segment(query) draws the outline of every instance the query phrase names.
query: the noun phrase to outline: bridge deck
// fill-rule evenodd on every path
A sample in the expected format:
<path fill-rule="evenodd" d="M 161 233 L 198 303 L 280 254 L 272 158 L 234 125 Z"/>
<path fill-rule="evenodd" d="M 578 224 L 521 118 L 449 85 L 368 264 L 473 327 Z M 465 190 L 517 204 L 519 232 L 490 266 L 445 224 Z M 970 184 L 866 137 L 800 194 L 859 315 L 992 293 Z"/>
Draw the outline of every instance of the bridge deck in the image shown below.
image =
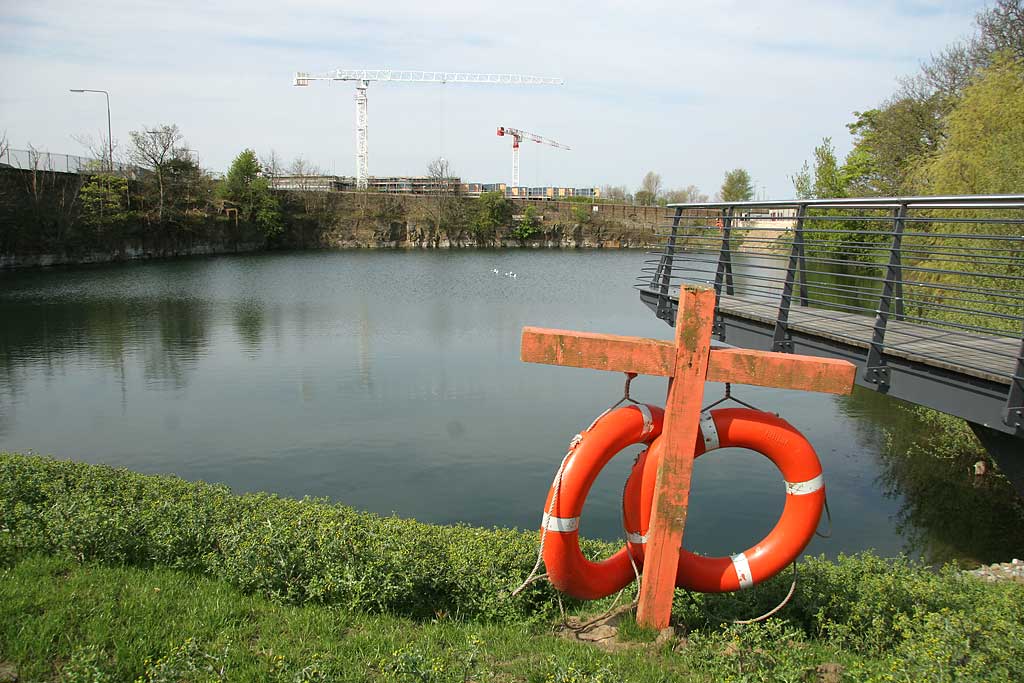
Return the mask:
<path fill-rule="evenodd" d="M 998 337 L 953 330 L 942 331 L 891 318 L 887 323 L 884 355 L 897 357 L 990 381 L 1008 385 L 1014 372 L 1020 341 L 1004 337 Z M 795 301 L 789 313 L 788 326 L 791 330 L 865 349 L 869 348 L 874 319 L 865 315 L 850 312 L 800 307 Z M 764 299 L 724 294 L 720 297 L 719 309 L 724 314 L 774 325 L 778 314 L 778 302 L 768 302 Z"/>

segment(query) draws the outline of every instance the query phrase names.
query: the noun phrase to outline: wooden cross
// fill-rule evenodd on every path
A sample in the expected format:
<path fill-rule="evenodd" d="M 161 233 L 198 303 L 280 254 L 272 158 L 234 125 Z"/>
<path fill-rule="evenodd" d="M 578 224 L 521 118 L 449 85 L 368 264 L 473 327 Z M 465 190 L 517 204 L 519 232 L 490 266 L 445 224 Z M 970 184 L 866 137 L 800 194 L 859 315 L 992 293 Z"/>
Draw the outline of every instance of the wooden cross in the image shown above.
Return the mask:
<path fill-rule="evenodd" d="M 665 450 L 657 473 L 637 618 L 640 624 L 660 629 L 669 625 L 678 559 L 687 513 L 689 492 L 705 381 L 724 382 L 841 394 L 851 394 L 855 377 L 855 366 L 847 361 L 735 348 L 712 349 L 712 328 L 715 304 L 715 291 L 706 287 L 681 287 L 674 341 L 527 327 L 523 329 L 521 355 L 522 361 L 669 377 L 669 385 L 661 437 Z"/>

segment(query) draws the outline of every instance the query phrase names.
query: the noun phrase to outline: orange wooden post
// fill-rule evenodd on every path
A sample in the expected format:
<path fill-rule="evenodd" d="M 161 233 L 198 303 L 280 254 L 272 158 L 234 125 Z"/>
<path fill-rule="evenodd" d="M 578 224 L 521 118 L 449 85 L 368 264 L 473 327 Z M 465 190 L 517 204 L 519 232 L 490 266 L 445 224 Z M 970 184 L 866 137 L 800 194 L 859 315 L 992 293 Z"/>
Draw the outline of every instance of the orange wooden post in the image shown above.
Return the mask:
<path fill-rule="evenodd" d="M 639 624 L 661 629 L 669 625 L 679 555 L 688 509 L 688 499 L 705 382 L 710 358 L 715 296 L 710 288 L 687 288 L 680 290 L 676 329 L 676 352 L 673 376 L 669 389 L 662 432 L 664 453 L 657 472 L 637 616 Z"/>
<path fill-rule="evenodd" d="M 715 295 L 709 287 L 686 286 L 680 290 L 675 342 L 624 336 L 525 327 L 522 334 L 521 359 L 530 362 L 670 377 L 670 386 L 663 421 L 664 454 L 657 475 L 637 620 L 644 625 L 663 628 L 669 623 L 678 557 L 686 520 L 689 490 L 705 380 L 841 394 L 851 394 L 855 377 L 855 366 L 847 361 L 734 348 L 711 350 L 711 342 Z"/>

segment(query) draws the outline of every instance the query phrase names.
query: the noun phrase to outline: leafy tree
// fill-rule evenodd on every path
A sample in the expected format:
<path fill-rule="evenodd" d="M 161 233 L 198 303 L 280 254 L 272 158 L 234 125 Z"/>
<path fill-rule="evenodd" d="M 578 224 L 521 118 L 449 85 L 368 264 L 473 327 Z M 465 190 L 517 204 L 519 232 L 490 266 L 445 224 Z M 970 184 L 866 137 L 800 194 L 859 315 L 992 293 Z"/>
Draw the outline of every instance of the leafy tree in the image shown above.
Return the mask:
<path fill-rule="evenodd" d="M 745 169 L 738 168 L 726 173 L 720 192 L 722 200 L 727 202 L 734 201 L 748 201 L 752 199 L 754 195 L 754 189 L 752 180 L 749 174 Z"/>
<path fill-rule="evenodd" d="M 123 177 L 107 173 L 92 175 L 82 186 L 78 195 L 82 206 L 82 218 L 84 223 L 98 232 L 123 225 L 129 216 L 126 204 L 128 193 L 128 181 Z"/>
<path fill-rule="evenodd" d="M 242 219 L 256 225 L 259 230 L 268 237 L 281 232 L 282 226 L 279 204 L 270 189 L 267 179 L 261 176 L 261 166 L 253 149 L 244 149 L 234 160 L 219 190 L 220 196 L 238 204 Z"/>
<path fill-rule="evenodd" d="M 821 145 L 814 149 L 814 172 L 812 189 L 814 198 L 838 198 L 847 196 L 847 178 L 844 171 L 840 166 L 836 157 L 831 138 L 825 137 Z"/>
<path fill-rule="evenodd" d="M 850 181 L 853 194 L 860 195 L 894 196 L 911 191 L 907 183 L 908 176 L 915 164 L 938 149 L 944 134 L 941 113 L 942 106 L 938 95 L 926 98 L 903 97 L 890 100 L 880 108 L 856 113 L 857 120 L 847 126 L 854 137 L 854 146 L 845 163 L 845 172 Z"/>
<path fill-rule="evenodd" d="M 591 203 L 587 203 L 586 205 L 579 203 L 571 207 L 571 214 L 576 223 L 580 225 L 587 225 L 593 222 L 593 212 Z"/>
<path fill-rule="evenodd" d="M 526 241 L 540 234 L 540 218 L 533 206 L 527 206 L 523 213 L 518 225 L 512 231 L 512 236 L 521 241 Z"/>
<path fill-rule="evenodd" d="M 498 228 L 509 225 L 512 219 L 513 208 L 511 202 L 500 192 L 489 192 L 481 194 L 477 204 L 478 209 L 472 225 L 474 232 L 478 239 L 489 239 L 494 236 Z"/>
<path fill-rule="evenodd" d="M 653 194 L 645 190 L 638 190 L 635 194 L 635 199 L 636 203 L 645 206 L 649 206 L 653 204 L 655 199 Z"/>
<path fill-rule="evenodd" d="M 981 72 L 980 77 L 965 89 L 961 100 L 944 121 L 948 137 L 936 154 L 921 164 L 914 176 L 919 187 L 926 192 L 940 194 L 976 194 L 1020 192 L 1024 187 L 1024 60 L 1017 60 L 1011 52 L 1005 52 L 995 58 L 991 66 Z"/>

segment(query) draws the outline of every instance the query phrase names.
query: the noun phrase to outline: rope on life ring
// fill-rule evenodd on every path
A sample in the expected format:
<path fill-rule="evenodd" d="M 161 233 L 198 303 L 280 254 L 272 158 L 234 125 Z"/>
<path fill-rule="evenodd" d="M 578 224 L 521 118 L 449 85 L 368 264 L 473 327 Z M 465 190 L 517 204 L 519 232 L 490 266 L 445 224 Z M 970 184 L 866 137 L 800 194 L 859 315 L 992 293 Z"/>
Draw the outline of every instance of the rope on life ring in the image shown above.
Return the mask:
<path fill-rule="evenodd" d="M 635 403 L 603 414 L 584 432 L 578 436 L 558 471 L 548 494 L 541 526 L 541 552 L 549 581 L 559 590 L 575 598 L 589 600 L 602 598 L 619 591 L 636 578 L 629 548 L 625 546 L 605 560 L 594 562 L 584 557 L 579 546 L 580 519 L 587 494 L 603 467 L 620 451 L 633 444 L 649 444 L 661 434 L 664 411 L 659 407 Z"/>
<path fill-rule="evenodd" d="M 766 537 L 749 549 L 727 557 L 704 557 L 680 548 L 675 585 L 694 591 L 710 593 L 727 592 L 748 588 L 777 574 L 796 559 L 814 536 L 825 500 L 825 489 L 821 465 L 812 446 L 791 424 L 773 414 L 745 408 L 727 408 L 703 413 L 695 457 L 719 448 L 738 447 L 753 450 L 770 459 L 780 471 L 785 481 L 786 501 L 781 517 Z M 658 438 L 638 459 L 627 482 L 623 506 L 629 549 L 635 557 L 642 558 L 649 526 L 657 471 L 662 455 L 662 441 Z"/>

